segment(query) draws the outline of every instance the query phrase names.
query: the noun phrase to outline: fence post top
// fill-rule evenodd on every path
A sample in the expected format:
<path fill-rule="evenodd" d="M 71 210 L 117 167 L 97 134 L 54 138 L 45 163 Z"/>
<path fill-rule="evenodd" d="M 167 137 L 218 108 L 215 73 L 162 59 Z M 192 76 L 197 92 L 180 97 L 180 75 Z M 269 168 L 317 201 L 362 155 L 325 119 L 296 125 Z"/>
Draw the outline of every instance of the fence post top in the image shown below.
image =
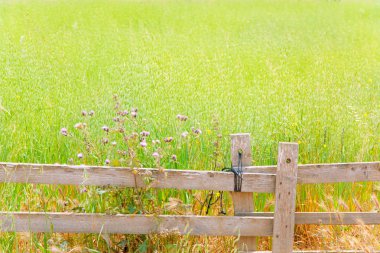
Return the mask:
<path fill-rule="evenodd" d="M 299 144 L 295 142 L 279 142 L 279 145 L 291 145 L 298 146 Z"/>
<path fill-rule="evenodd" d="M 236 136 L 250 136 L 250 133 L 238 133 L 234 134 L 230 134 L 231 137 Z"/>

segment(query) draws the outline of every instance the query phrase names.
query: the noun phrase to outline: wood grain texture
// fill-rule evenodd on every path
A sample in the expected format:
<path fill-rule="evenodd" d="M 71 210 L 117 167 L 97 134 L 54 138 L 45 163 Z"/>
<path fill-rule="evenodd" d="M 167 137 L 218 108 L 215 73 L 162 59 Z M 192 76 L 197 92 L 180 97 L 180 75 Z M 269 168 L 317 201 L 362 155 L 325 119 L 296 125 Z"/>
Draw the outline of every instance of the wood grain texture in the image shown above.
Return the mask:
<path fill-rule="evenodd" d="M 166 215 L 160 215 L 156 216 L 148 215 L 116 215 L 94 214 L 64 213 L 18 212 L 0 212 L 0 231 L 3 232 L 13 231 L 18 232 L 53 232 L 72 233 L 105 233 L 138 234 L 163 233 L 169 232 L 183 234 L 200 235 L 211 235 L 215 236 L 230 235 L 236 236 L 241 235 L 255 235 L 268 236 L 272 234 L 273 224 L 273 218 L 267 217 L 254 217 L 214 216 L 198 216 L 180 215 L 176 216 Z"/>
<path fill-rule="evenodd" d="M 292 143 L 279 143 L 278 159 L 278 163 L 276 177 L 276 193 L 275 191 L 276 200 L 274 216 L 274 221 L 273 236 L 272 249 L 274 253 L 289 253 L 293 252 L 295 212 L 296 191 L 297 179 L 298 148 L 298 144 Z"/>
<path fill-rule="evenodd" d="M 154 180 L 149 187 L 156 188 L 189 189 L 200 190 L 207 190 L 230 191 L 234 191 L 234 175 L 230 172 L 183 170 L 173 170 L 167 169 L 162 172 L 157 169 L 137 169 L 137 171 L 130 168 L 120 168 L 96 166 L 80 166 L 58 165 L 24 164 L 4 163 L 0 163 L 0 182 L 32 183 L 37 184 L 87 185 L 108 185 L 130 187 L 144 187 L 144 177 L 150 177 Z M 245 173 L 242 188 L 242 192 L 274 192 L 275 180 L 275 176 L 256 173 Z"/>
<path fill-rule="evenodd" d="M 380 181 L 380 162 L 379 161 L 375 162 L 369 162 L 347 163 L 323 164 L 314 164 L 298 165 L 298 183 L 302 184 L 323 183 L 352 182 Z M 276 174 L 276 166 L 250 166 L 244 168 L 244 171 L 251 173 L 263 173 Z"/>
<path fill-rule="evenodd" d="M 295 212 L 295 224 L 298 225 L 304 224 L 325 225 L 380 225 L 380 212 Z M 274 213 L 268 212 L 250 212 L 252 213 L 245 212 L 235 214 L 236 216 L 261 217 L 274 217 Z"/>
<path fill-rule="evenodd" d="M 239 154 L 240 150 L 242 153 L 242 167 L 251 165 L 252 161 L 252 156 L 250 138 L 250 134 L 232 134 L 231 137 L 231 160 L 233 168 L 238 166 Z M 231 192 L 234 208 L 234 213 L 243 212 L 254 212 L 253 194 L 249 192 Z M 257 249 L 257 238 L 255 237 L 240 236 L 238 243 L 238 249 L 244 251 L 251 251 Z M 243 183 L 246 179 L 246 175 L 243 175 Z"/>

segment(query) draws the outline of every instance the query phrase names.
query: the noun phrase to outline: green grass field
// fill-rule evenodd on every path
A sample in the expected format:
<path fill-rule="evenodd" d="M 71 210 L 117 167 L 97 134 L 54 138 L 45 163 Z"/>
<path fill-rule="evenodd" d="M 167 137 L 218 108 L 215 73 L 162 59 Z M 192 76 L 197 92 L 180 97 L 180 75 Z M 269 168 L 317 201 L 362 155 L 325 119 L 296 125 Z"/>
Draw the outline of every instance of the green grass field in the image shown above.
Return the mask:
<path fill-rule="evenodd" d="M 65 127 L 74 132 L 74 124 L 83 121 L 81 110 L 94 110 L 96 115 L 91 120 L 91 137 L 99 140 L 103 135 L 100 127 L 113 124 L 113 94 L 118 94 L 123 108 L 138 107 L 139 128 L 135 131 L 147 130 L 151 132 L 151 139 L 162 139 L 172 135 L 176 142 L 182 132 L 194 127 L 202 129 L 202 135 L 191 140 L 191 148 L 185 152 L 181 147 L 168 150 L 178 156 L 176 164 L 164 158 L 162 166 L 169 167 L 213 170 L 214 121 L 217 120 L 223 137 L 221 141 L 222 165 L 229 166 L 229 133 L 251 132 L 255 165 L 276 164 L 277 143 L 282 140 L 300 143 L 300 163 L 380 161 L 380 1 L 265 1 L 232 0 L 208 1 L 147 1 L 118 1 L 114 0 L 78 1 L 0 1 L 0 162 L 66 163 L 83 150 L 83 144 L 60 135 L 60 128 Z M 5 184 L 0 187 L 2 210 L 64 210 L 56 202 L 69 197 L 83 204 L 88 212 L 104 211 L 119 203 L 107 192 L 107 201 L 100 196 L 84 196 L 73 187 L 39 187 Z M 331 207 L 338 208 L 341 199 L 354 211 L 356 198 L 364 209 L 372 209 L 371 196 L 380 197 L 379 185 L 367 183 L 301 187 L 297 202 L 299 210 L 320 211 L 320 202 L 332 197 Z M 48 239 L 57 235 L 35 235 L 25 239 L 10 233 L 1 235 L 0 248 L 2 252 L 16 251 L 47 252 L 49 247 Z M 299 248 L 327 246 L 310 238 L 314 236 L 298 229 Z M 70 241 L 68 248 L 78 245 L 94 249 L 98 247 L 90 238 L 78 236 L 77 241 Z M 271 197 L 259 195 L 256 205 L 259 210 L 263 210 Z M 152 165 L 152 158 L 147 154 L 141 154 L 141 165 Z M 169 192 L 162 202 L 170 195 L 189 201 L 187 194 Z M 102 165 L 106 155 L 85 161 Z M 184 114 L 190 118 L 184 123 L 179 123 L 176 114 Z M 41 194 L 52 202 L 41 208 Z M 57 189 L 63 189 L 65 197 L 57 193 Z M 331 247 L 341 242 L 332 240 Z"/>

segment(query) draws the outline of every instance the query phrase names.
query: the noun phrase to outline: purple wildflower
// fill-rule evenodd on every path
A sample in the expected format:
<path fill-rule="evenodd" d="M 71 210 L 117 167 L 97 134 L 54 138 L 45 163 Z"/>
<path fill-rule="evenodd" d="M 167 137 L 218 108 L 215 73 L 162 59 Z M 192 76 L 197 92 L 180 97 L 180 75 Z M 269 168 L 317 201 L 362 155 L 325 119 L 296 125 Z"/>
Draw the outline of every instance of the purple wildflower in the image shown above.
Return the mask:
<path fill-rule="evenodd" d="M 84 158 L 83 157 L 83 155 L 84 154 L 80 153 L 76 156 L 80 159 Z"/>
<path fill-rule="evenodd" d="M 171 158 L 173 161 L 177 161 L 177 157 L 174 153 L 171 157 Z"/>
<path fill-rule="evenodd" d="M 144 148 L 147 146 L 147 143 L 145 139 L 144 139 L 140 142 L 140 146 Z"/>
<path fill-rule="evenodd" d="M 108 132 L 109 132 L 109 127 L 107 126 L 103 126 L 102 129 L 103 131 Z"/>
<path fill-rule="evenodd" d="M 68 132 L 67 128 L 62 128 L 60 131 L 61 134 L 65 136 L 68 136 Z"/>
<path fill-rule="evenodd" d="M 155 152 L 151 155 L 155 158 L 159 158 L 160 156 L 158 152 Z"/>
<path fill-rule="evenodd" d="M 90 115 L 91 117 L 95 115 L 95 113 L 92 109 L 89 113 L 89 117 Z"/>
<path fill-rule="evenodd" d="M 143 131 L 139 134 L 142 136 L 146 137 L 150 135 L 150 132 L 146 131 Z"/>
<path fill-rule="evenodd" d="M 191 128 L 193 133 L 197 135 L 203 134 L 201 133 L 203 132 L 199 129 L 200 128 L 196 129 L 193 127 Z"/>
<path fill-rule="evenodd" d="M 87 116 L 87 111 L 84 110 L 81 112 L 82 116 L 85 116 L 83 117 Z"/>
<path fill-rule="evenodd" d="M 188 117 L 184 115 L 179 114 L 176 116 L 178 120 L 182 121 L 186 121 L 188 118 Z"/>
<path fill-rule="evenodd" d="M 186 131 L 182 133 L 181 136 L 182 138 L 186 138 L 188 136 L 188 132 Z"/>
<path fill-rule="evenodd" d="M 108 159 L 106 159 L 105 162 L 106 165 L 110 164 L 110 160 Z"/>
<path fill-rule="evenodd" d="M 173 141 L 173 137 L 167 137 L 163 140 L 167 143 L 169 143 Z"/>

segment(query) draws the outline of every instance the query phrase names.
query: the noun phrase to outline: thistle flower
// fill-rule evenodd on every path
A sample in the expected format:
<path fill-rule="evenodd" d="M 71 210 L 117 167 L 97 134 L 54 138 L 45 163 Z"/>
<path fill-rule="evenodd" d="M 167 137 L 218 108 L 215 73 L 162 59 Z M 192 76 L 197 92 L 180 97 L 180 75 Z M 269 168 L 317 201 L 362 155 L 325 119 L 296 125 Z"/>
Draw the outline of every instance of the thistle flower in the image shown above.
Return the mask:
<path fill-rule="evenodd" d="M 195 129 L 193 126 L 191 129 L 194 134 L 198 135 L 202 134 L 202 131 L 199 129 Z"/>
<path fill-rule="evenodd" d="M 107 138 L 103 138 L 102 140 L 102 144 L 108 144 L 109 143 L 109 139 Z"/>
<path fill-rule="evenodd" d="M 177 157 L 174 153 L 171 157 L 171 158 L 173 161 L 177 161 Z"/>
<path fill-rule="evenodd" d="M 107 126 L 103 126 L 102 129 L 103 131 L 108 132 L 109 132 L 109 127 Z"/>
<path fill-rule="evenodd" d="M 150 135 L 150 132 L 146 131 L 143 131 L 139 134 L 142 136 L 146 137 Z"/>
<path fill-rule="evenodd" d="M 188 117 L 184 115 L 179 114 L 176 116 L 178 120 L 182 121 L 186 121 L 188 118 Z"/>
<path fill-rule="evenodd" d="M 152 142 L 155 146 L 155 144 L 160 144 L 160 140 L 152 140 Z"/>
<path fill-rule="evenodd" d="M 147 146 L 146 140 L 144 139 L 140 142 L 140 146 L 144 148 Z"/>
<path fill-rule="evenodd" d="M 91 117 L 95 115 L 95 113 L 92 109 L 89 113 L 89 117 L 90 115 Z"/>
<path fill-rule="evenodd" d="M 81 113 L 83 117 L 84 115 L 84 117 L 87 116 L 87 113 L 84 109 Z"/>
<path fill-rule="evenodd" d="M 83 157 L 83 155 L 84 154 L 80 153 L 76 156 L 80 159 L 84 158 Z"/>
<path fill-rule="evenodd" d="M 131 115 L 132 117 L 136 118 L 137 116 L 137 112 L 133 111 L 132 110 Z"/>
<path fill-rule="evenodd" d="M 116 146 L 117 145 L 116 141 L 113 141 L 111 144 L 112 146 Z"/>
<path fill-rule="evenodd" d="M 120 118 L 118 117 L 116 117 L 112 119 L 114 120 L 112 121 L 116 122 L 120 122 Z"/>
<path fill-rule="evenodd" d="M 110 160 L 108 159 L 106 159 L 105 162 L 106 165 L 110 164 Z"/>
<path fill-rule="evenodd" d="M 68 132 L 67 128 L 62 128 L 60 131 L 60 133 L 64 136 L 68 136 Z"/>
<path fill-rule="evenodd" d="M 158 152 L 154 152 L 152 155 L 153 157 L 157 159 L 157 158 L 161 157 L 160 156 Z"/>
<path fill-rule="evenodd" d="M 167 143 L 169 143 L 173 141 L 173 137 L 167 137 L 163 140 Z"/>
<path fill-rule="evenodd" d="M 182 138 L 186 138 L 188 136 L 188 132 L 186 131 L 182 133 L 181 136 Z"/>

